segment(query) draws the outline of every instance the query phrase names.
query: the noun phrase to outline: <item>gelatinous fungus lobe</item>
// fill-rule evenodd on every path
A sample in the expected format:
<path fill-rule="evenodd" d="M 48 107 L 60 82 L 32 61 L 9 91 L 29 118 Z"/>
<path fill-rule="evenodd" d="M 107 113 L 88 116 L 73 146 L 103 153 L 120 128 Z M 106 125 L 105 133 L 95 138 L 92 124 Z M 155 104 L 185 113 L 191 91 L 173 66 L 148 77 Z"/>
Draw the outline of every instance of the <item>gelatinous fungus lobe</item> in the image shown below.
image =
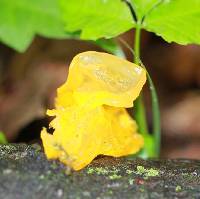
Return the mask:
<path fill-rule="evenodd" d="M 53 110 L 48 110 L 46 114 L 56 117 L 49 125 L 55 129 L 53 135 L 47 133 L 46 129 L 42 129 L 41 136 L 47 158 L 52 159 L 58 159 L 62 162 L 77 170 L 81 169 L 91 162 L 97 156 L 101 154 L 117 157 L 132 154 L 137 152 L 143 147 L 143 138 L 137 132 L 137 126 L 134 120 L 130 117 L 125 108 L 132 107 L 134 101 L 139 94 L 146 80 L 146 73 L 143 68 L 125 60 L 109 54 L 91 51 L 78 54 L 72 61 L 70 65 L 68 79 L 64 85 L 57 89 L 56 108 Z"/>

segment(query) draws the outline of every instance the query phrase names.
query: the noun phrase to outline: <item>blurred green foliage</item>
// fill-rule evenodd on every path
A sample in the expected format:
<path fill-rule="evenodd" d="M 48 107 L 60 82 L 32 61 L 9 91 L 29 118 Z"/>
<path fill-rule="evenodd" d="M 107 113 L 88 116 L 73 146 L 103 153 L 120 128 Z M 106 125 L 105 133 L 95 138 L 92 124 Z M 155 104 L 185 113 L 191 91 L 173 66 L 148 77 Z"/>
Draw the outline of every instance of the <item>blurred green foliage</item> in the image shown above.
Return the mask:
<path fill-rule="evenodd" d="M 58 0 L 0 0 L 0 41 L 12 48 L 20 52 L 24 52 L 28 47 L 36 34 L 48 38 L 52 38 L 61 39 L 68 38 L 79 39 L 79 31 L 70 33 L 64 30 L 64 26 L 63 22 L 61 18 L 61 14 Z M 99 39 L 96 44 L 109 52 L 113 52 L 120 49 L 119 48 L 114 41 L 110 40 Z"/>
<path fill-rule="evenodd" d="M 56 0 L 0 0 L 0 40 L 4 43 L 13 48 L 21 52 L 22 52 L 29 46 L 33 39 L 35 34 L 41 35 L 46 37 L 57 38 L 67 38 L 71 35 L 65 32 L 61 19 L 61 16 L 59 8 L 58 1 Z"/>
<path fill-rule="evenodd" d="M 7 140 L 3 132 L 0 131 L 0 144 L 6 144 L 7 142 Z"/>

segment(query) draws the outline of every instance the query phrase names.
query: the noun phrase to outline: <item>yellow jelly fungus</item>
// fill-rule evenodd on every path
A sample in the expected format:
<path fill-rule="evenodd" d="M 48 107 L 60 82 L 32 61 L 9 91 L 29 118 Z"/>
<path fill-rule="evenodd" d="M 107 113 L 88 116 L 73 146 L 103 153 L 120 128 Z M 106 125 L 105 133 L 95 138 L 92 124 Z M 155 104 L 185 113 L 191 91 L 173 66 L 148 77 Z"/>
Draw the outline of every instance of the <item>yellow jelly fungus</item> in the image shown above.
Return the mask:
<path fill-rule="evenodd" d="M 137 133 L 137 126 L 134 120 L 130 117 L 125 108 L 132 107 L 134 101 L 139 94 L 146 80 L 146 71 L 141 67 L 132 63 L 112 55 L 105 53 L 90 51 L 77 54 L 70 65 L 68 78 L 65 84 L 58 89 L 56 101 L 56 108 L 53 110 L 48 110 L 46 115 L 55 116 L 54 120 L 49 125 L 55 129 L 53 135 L 47 133 L 47 129 L 43 129 L 41 133 L 44 149 L 48 159 L 58 159 L 75 170 L 79 170 L 86 166 L 98 155 L 106 155 L 118 157 L 135 153 L 139 151 L 143 145 L 143 139 L 141 135 Z"/>

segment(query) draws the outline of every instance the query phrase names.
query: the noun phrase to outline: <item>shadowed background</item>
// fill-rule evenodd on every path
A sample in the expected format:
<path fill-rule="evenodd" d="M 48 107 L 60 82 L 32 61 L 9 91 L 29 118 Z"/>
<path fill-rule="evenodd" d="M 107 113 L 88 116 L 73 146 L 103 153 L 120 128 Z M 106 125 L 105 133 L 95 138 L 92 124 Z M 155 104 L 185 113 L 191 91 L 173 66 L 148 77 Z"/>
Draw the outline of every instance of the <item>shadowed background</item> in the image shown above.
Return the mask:
<path fill-rule="evenodd" d="M 69 64 L 74 56 L 80 52 L 89 50 L 104 51 L 99 47 L 88 42 L 75 40 L 53 40 L 36 37 L 31 45 L 25 53 L 18 53 L 0 43 L 0 128 L 6 135 L 9 142 L 39 142 L 39 136 L 42 127 L 48 125 L 50 119 L 45 116 L 46 108 L 54 108 L 54 99 L 56 95 L 56 88 L 60 86 L 66 79 Z M 198 143 L 200 142 L 200 69 L 200 47 L 195 45 L 182 46 L 174 43 L 170 44 L 165 42 L 151 33 L 143 32 L 142 35 L 141 56 L 153 79 L 157 88 L 160 101 L 162 126 L 162 157 L 169 157 L 200 158 L 200 147 Z M 145 88 L 145 101 L 147 109 L 148 121 L 151 129 L 151 114 L 149 93 L 147 88 Z M 120 36 L 123 40 L 127 41 L 130 46 L 132 46 L 133 31 L 130 31 Z M 128 59 L 132 61 L 132 54 L 127 48 L 122 45 Z M 119 38 L 115 38 L 119 42 Z"/>

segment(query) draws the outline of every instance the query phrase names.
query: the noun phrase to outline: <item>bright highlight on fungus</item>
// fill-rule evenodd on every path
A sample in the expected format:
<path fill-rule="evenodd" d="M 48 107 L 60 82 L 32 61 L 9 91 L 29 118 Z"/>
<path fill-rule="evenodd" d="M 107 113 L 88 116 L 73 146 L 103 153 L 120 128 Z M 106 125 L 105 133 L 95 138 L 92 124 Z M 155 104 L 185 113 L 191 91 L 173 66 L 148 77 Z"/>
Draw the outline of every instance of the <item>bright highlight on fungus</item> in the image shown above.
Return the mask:
<path fill-rule="evenodd" d="M 79 170 L 86 166 L 98 155 L 107 155 L 117 157 L 133 154 L 139 151 L 143 146 L 143 139 L 141 135 L 137 133 L 137 126 L 135 122 L 129 115 L 125 108 L 133 107 L 133 102 L 139 94 L 146 80 L 146 71 L 141 67 L 132 63 L 112 55 L 93 51 L 81 53 L 74 57 L 70 65 L 68 79 L 64 85 L 57 89 L 56 108 L 53 110 L 48 110 L 47 115 L 56 117 L 49 125 L 54 129 L 53 135 L 49 134 L 46 129 L 42 129 L 41 136 L 45 152 L 48 159 L 58 159 L 75 170 Z"/>

